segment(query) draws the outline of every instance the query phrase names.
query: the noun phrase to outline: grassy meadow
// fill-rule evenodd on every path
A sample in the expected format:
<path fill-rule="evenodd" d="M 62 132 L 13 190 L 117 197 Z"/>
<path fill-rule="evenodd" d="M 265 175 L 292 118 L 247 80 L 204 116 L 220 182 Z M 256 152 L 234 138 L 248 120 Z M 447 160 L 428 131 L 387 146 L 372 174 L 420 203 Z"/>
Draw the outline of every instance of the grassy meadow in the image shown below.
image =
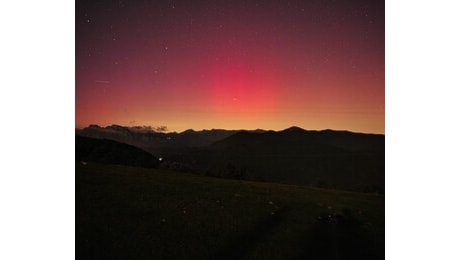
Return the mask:
<path fill-rule="evenodd" d="M 384 259 L 384 195 L 320 189 L 291 185 L 221 179 L 176 172 L 162 169 L 150 169 L 76 161 L 76 259 Z"/>

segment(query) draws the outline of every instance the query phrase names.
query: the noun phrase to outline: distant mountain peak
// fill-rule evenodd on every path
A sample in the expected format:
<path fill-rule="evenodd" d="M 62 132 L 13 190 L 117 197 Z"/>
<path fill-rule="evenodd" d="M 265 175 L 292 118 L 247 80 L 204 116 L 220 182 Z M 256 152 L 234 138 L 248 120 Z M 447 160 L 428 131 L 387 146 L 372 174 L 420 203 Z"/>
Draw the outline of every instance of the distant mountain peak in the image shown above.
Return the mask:
<path fill-rule="evenodd" d="M 306 130 L 297 126 L 292 126 L 290 127 L 285 129 L 280 132 L 306 132 Z"/>
<path fill-rule="evenodd" d="M 188 129 L 182 132 L 181 133 L 181 134 L 188 133 L 195 133 L 196 131 L 192 129 Z"/>

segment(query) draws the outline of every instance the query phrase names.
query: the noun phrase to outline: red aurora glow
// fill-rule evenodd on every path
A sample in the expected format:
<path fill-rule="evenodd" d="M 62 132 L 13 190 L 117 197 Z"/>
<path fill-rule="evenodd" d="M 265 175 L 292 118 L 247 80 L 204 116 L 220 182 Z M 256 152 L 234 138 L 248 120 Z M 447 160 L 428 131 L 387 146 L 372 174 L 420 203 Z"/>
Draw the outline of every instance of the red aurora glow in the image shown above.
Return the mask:
<path fill-rule="evenodd" d="M 360 132 L 384 133 L 384 35 L 384 1 L 243 1 L 138 1 L 103 3 L 83 0 L 76 3 L 76 127 L 84 127 L 90 124 L 109 125 L 166 125 L 170 131 L 180 131 L 190 128 L 198 130 L 207 128 L 246 129 L 261 128 L 279 130 L 294 125 L 309 129 L 343 129 Z"/>

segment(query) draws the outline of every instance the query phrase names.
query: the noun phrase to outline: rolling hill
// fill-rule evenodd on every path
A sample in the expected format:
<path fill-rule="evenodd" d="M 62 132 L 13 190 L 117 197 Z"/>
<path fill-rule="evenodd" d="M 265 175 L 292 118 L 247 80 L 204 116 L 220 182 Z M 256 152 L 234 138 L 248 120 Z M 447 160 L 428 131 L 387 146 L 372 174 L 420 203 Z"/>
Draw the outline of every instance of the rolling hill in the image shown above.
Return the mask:
<path fill-rule="evenodd" d="M 128 165 L 141 167 L 154 168 L 158 167 L 160 163 L 159 159 L 151 154 L 136 147 L 126 144 L 117 142 L 112 140 L 91 138 L 77 135 L 75 140 L 76 148 L 75 152 L 76 160 L 87 162 L 89 161 L 110 164 Z"/>
<path fill-rule="evenodd" d="M 291 127 L 281 131 L 254 130 L 250 131 L 222 130 L 218 129 L 198 131 L 188 130 L 181 133 L 160 133 L 147 129 L 132 127 L 124 127 L 115 125 L 104 127 L 94 125 L 77 131 L 78 135 L 109 139 L 133 145 L 164 159 L 162 167 L 204 175 L 224 178 L 252 180 L 305 185 L 307 186 L 368 192 L 376 192 L 383 193 L 385 188 L 385 136 L 377 134 L 368 134 L 329 130 L 315 131 L 306 130 L 299 127 Z"/>
<path fill-rule="evenodd" d="M 307 131 L 296 126 L 279 132 L 271 131 L 260 133 L 254 133 L 242 131 L 205 147 L 198 148 L 185 152 L 179 156 L 170 159 L 182 162 L 198 173 L 204 173 L 210 176 L 287 183 L 359 191 L 384 193 L 384 184 L 385 140 L 383 135 L 352 133 L 353 132 L 328 130 L 318 131 Z"/>
<path fill-rule="evenodd" d="M 238 132 L 238 130 L 230 130 L 216 129 L 197 131 L 190 129 L 180 133 L 172 132 L 173 133 L 156 132 L 150 128 L 136 127 L 129 127 L 117 125 L 113 125 L 105 127 L 101 127 L 97 125 L 89 125 L 91 126 L 81 129 L 76 129 L 76 134 L 92 138 L 107 139 L 129 144 L 140 148 L 153 154 L 159 156 L 166 156 L 172 154 L 180 153 L 185 149 L 192 147 L 204 147 Z M 260 132 L 264 130 L 255 130 L 253 131 Z"/>

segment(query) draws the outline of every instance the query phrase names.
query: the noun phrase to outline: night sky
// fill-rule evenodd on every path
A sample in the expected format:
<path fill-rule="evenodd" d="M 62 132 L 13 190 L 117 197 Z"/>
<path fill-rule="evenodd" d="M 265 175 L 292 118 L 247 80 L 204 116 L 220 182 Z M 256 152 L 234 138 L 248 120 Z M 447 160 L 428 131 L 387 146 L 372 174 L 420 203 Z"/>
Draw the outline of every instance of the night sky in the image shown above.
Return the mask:
<path fill-rule="evenodd" d="M 314 1 L 267 0 L 263 1 L 238 0 L 180 1 L 93 1 L 76 0 L 76 127 L 85 127 L 91 124 L 107 125 L 116 124 L 128 126 L 142 125 L 167 126 L 169 131 L 181 131 L 191 128 L 196 130 L 216 128 L 233 129 L 268 129 L 279 130 L 295 125 L 307 129 L 332 129 L 384 134 L 385 86 L 385 15 L 384 1 Z"/>

